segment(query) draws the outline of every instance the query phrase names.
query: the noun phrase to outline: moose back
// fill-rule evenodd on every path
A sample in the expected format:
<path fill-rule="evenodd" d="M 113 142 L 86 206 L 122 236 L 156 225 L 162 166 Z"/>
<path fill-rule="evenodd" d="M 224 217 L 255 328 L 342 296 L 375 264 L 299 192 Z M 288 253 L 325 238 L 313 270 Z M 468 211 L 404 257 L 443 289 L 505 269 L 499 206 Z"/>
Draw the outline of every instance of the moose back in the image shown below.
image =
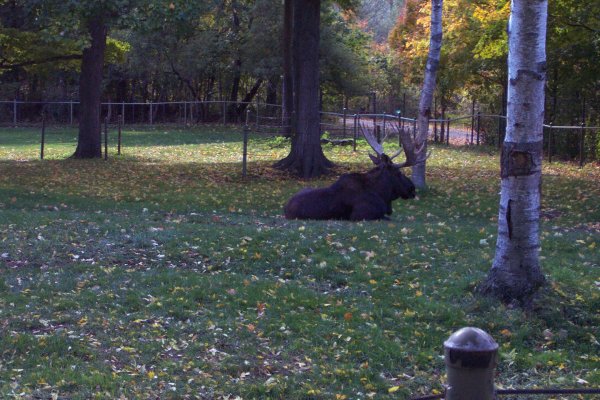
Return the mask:
<path fill-rule="evenodd" d="M 375 220 L 384 218 L 392 213 L 392 201 L 399 198 L 410 199 L 415 197 L 415 187 L 412 181 L 402 173 L 399 166 L 393 163 L 387 155 L 381 154 L 376 157 L 370 157 L 377 166 L 365 173 L 352 173 L 344 174 L 331 186 L 323 188 L 307 188 L 300 191 L 291 198 L 284 207 L 285 217 L 289 219 L 313 219 L 317 220 L 332 219 L 360 221 L 358 220 Z"/>

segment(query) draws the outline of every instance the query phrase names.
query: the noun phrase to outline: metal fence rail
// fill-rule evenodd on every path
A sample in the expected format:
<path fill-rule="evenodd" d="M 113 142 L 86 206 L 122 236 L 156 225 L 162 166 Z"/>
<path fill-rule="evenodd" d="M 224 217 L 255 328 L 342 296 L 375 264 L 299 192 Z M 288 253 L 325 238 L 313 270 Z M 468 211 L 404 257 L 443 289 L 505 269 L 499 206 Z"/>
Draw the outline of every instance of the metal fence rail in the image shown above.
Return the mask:
<path fill-rule="evenodd" d="M 584 388 L 578 389 L 559 389 L 548 388 L 544 389 L 499 389 L 494 392 L 498 396 L 532 395 L 537 396 L 560 395 L 593 395 L 600 394 L 600 389 L 596 389 L 592 388 L 588 389 Z M 413 397 L 409 400 L 432 400 L 445 399 L 446 395 L 445 392 L 440 394 L 435 394 L 417 397 Z"/>
<path fill-rule="evenodd" d="M 101 107 L 101 119 L 111 124 L 134 125 L 176 124 L 185 126 L 206 123 L 235 124 L 247 124 L 254 133 L 274 135 L 289 133 L 292 118 L 285 116 L 281 105 L 255 102 L 216 101 L 111 102 L 102 102 Z M 416 134 L 416 119 L 403 116 L 400 111 L 394 115 L 385 113 L 367 113 L 345 109 L 341 112 L 321 112 L 321 132 L 333 139 L 351 139 L 355 142 L 360 136 L 360 129 L 372 129 L 378 138 L 400 137 L 399 132 L 409 130 Z M 439 143 L 469 145 L 479 145 L 483 144 L 500 146 L 503 142 L 506 116 L 476 112 L 469 115 L 430 119 L 430 140 Z M 41 125 L 43 118 L 46 125 L 74 125 L 78 123 L 79 101 L 37 101 L 3 100 L 0 104 L 0 125 L 16 126 Z M 580 125 L 574 126 L 556 125 L 544 123 L 544 151 L 550 163 L 555 155 L 578 159 L 581 167 L 585 161 L 587 152 L 589 158 L 596 159 L 596 136 L 600 131 L 600 127 Z"/>
<path fill-rule="evenodd" d="M 501 396 L 530 395 L 593 395 L 600 394 L 600 388 L 576 388 L 496 389 L 494 384 L 495 372 L 498 361 L 498 351 L 500 347 L 496 341 L 486 332 L 476 327 L 464 327 L 455 332 L 443 343 L 447 382 L 444 393 L 413 397 L 410 400 L 433 400 L 437 399 L 456 400 L 494 400 Z"/>

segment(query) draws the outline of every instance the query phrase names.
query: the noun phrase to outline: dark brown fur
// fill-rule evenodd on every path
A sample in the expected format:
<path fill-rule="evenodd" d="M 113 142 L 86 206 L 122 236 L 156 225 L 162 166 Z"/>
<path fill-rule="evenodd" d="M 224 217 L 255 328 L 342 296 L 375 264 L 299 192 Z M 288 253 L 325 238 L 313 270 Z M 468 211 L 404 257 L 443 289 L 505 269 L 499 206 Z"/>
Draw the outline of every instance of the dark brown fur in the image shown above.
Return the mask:
<path fill-rule="evenodd" d="M 329 187 L 321 188 L 305 188 L 294 195 L 284 207 L 285 217 L 289 219 L 309 219 L 322 220 L 329 219 L 352 220 L 375 220 L 384 218 L 392 213 L 392 202 L 398 198 L 409 199 L 415 197 L 415 187 L 411 180 L 403 174 L 399 168 L 392 163 L 388 156 L 382 155 L 381 157 L 373 160 L 378 166 L 365 173 L 351 173 L 342 175 L 338 180 Z"/>

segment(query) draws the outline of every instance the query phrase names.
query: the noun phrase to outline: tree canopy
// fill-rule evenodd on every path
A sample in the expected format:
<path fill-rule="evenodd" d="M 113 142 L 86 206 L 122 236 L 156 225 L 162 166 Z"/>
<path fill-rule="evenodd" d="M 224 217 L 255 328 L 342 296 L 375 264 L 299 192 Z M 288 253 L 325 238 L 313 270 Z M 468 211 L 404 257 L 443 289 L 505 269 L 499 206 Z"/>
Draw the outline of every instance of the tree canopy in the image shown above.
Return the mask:
<path fill-rule="evenodd" d="M 254 92 L 264 100 L 281 103 L 283 3 L 271 0 L 210 0 L 201 2 L 144 0 L 71 1 L 45 0 L 7 0 L 0 3 L 0 97 L 4 99 L 78 99 L 82 51 L 91 43 L 84 22 L 92 16 L 102 16 L 108 27 L 102 95 L 104 100 L 129 101 L 236 99 L 243 100 Z M 323 1 L 321 8 L 320 76 L 324 107 L 340 110 L 343 96 L 350 98 L 350 107 L 357 109 L 366 106 L 368 94 L 376 90 L 381 110 L 398 109 L 403 94 L 407 93 L 415 105 L 427 52 L 430 5 L 426 0 L 387 1 L 356 0 L 339 2 Z M 444 4 L 444 47 L 441 55 L 436 98 L 441 107 L 459 109 L 475 99 L 486 111 L 501 112 L 505 108 L 508 0 L 446 0 Z M 578 123 L 584 107 L 588 124 L 597 122 L 600 114 L 600 9 L 597 1 L 556 0 L 549 4 L 548 47 L 547 122 Z M 403 114 L 416 116 L 416 107 L 409 108 Z"/>

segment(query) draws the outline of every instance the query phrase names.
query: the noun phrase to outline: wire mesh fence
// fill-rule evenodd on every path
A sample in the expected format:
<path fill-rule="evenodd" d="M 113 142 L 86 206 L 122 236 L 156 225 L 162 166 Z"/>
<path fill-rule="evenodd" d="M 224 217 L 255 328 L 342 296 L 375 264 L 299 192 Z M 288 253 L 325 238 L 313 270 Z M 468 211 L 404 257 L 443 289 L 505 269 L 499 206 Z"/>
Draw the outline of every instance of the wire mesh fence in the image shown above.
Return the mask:
<path fill-rule="evenodd" d="M 233 124 L 248 125 L 253 134 L 266 135 L 290 135 L 292 116 L 285 116 L 281 105 L 255 102 L 203 101 L 167 101 L 161 102 L 105 102 L 101 104 L 101 119 L 115 126 L 118 120 L 123 126 L 171 124 L 187 126 L 207 123 L 229 125 Z M 372 129 L 376 138 L 399 138 L 399 130 L 411 130 L 416 133 L 416 119 L 408 117 L 399 110 L 396 114 L 378 113 L 370 114 L 360 110 L 343 109 L 342 112 L 321 112 L 320 128 L 325 141 L 342 144 L 354 143 L 360 136 L 360 129 Z M 506 116 L 473 112 L 472 114 L 430 120 L 429 135 L 432 142 L 456 145 L 483 145 L 500 147 L 504 139 L 506 126 Z M 59 125 L 75 127 L 78 123 L 80 103 L 76 101 L 34 101 L 6 100 L 0 102 L 0 126 L 28 127 L 42 125 L 42 118 L 47 126 Z M 577 160 L 582 166 L 586 161 L 598 159 L 600 127 L 580 125 L 576 126 L 559 126 L 545 124 L 543 146 L 548 162 L 558 159 Z"/>

